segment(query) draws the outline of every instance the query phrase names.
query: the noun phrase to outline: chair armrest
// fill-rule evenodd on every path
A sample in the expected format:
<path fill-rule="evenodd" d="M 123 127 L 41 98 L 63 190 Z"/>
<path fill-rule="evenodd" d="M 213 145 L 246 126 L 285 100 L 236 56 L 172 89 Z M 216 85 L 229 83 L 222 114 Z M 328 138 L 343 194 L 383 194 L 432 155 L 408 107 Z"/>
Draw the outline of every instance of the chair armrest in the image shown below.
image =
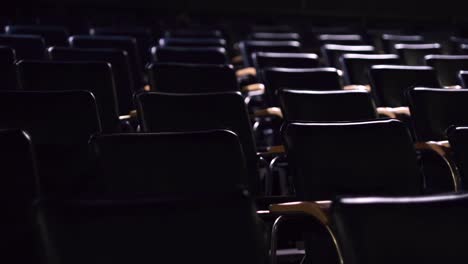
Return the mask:
<path fill-rule="evenodd" d="M 137 113 L 136 110 L 131 110 L 133 111 L 130 111 L 128 115 L 123 115 L 119 116 L 119 120 L 126 120 L 135 119 L 137 117 Z"/>
<path fill-rule="evenodd" d="M 371 91 L 371 89 L 370 85 L 347 85 L 343 87 L 343 90 L 365 90 L 369 92 Z"/>
<path fill-rule="evenodd" d="M 151 91 L 151 89 L 150 85 L 145 85 L 143 88 L 144 91 Z"/>
<path fill-rule="evenodd" d="M 450 86 L 445 86 L 442 88 L 449 89 L 461 89 L 463 88 L 459 85 L 452 85 Z"/>
<path fill-rule="evenodd" d="M 266 151 L 265 152 L 261 152 L 257 153 L 257 155 L 262 156 L 266 156 L 270 155 L 281 154 L 285 153 L 285 147 L 282 145 L 278 145 L 276 146 L 272 146 L 268 147 Z"/>
<path fill-rule="evenodd" d="M 258 83 L 254 83 L 256 84 L 252 84 L 244 86 L 241 89 L 241 91 L 245 93 L 250 92 L 259 91 L 263 92 L 265 91 L 265 87 L 264 84 Z"/>
<path fill-rule="evenodd" d="M 241 64 L 243 63 L 243 59 L 241 55 L 236 55 L 238 56 L 234 56 L 231 60 L 232 63 L 235 64 Z"/>
<path fill-rule="evenodd" d="M 390 118 L 396 118 L 399 116 L 397 115 L 402 115 L 411 116 L 410 111 L 408 107 L 394 107 L 396 108 L 390 107 L 379 107 L 378 106 L 377 111 L 378 114 L 387 116 Z"/>
<path fill-rule="evenodd" d="M 242 77 L 247 75 L 256 76 L 257 74 L 256 69 L 253 67 L 248 67 L 246 68 L 240 69 L 236 71 L 236 76 L 238 77 Z"/>
<path fill-rule="evenodd" d="M 270 205 L 269 209 L 270 213 L 285 214 L 298 214 L 296 213 L 305 214 L 311 216 L 318 220 L 321 223 L 328 226 L 330 220 L 329 219 L 328 212 L 330 208 L 331 201 L 318 201 L 314 202 L 304 201 L 299 201 L 297 202 L 284 203 L 278 204 L 274 204 Z"/>
<path fill-rule="evenodd" d="M 260 117 L 271 116 L 275 116 L 281 118 L 283 118 L 283 115 L 281 109 L 277 107 L 271 107 L 269 108 L 257 110 L 254 113 L 254 117 Z"/>

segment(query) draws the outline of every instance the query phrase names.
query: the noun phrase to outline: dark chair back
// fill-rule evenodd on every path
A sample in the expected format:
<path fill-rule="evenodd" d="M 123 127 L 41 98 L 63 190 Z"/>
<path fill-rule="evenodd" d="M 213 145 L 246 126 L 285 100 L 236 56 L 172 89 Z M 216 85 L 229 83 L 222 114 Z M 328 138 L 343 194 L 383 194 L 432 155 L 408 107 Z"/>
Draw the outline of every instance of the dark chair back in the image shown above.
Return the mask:
<path fill-rule="evenodd" d="M 437 72 L 439 79 L 440 83 L 444 86 L 448 86 L 459 85 L 458 75 L 460 70 L 468 70 L 468 55 L 426 55 L 425 58 L 427 65 L 432 66 Z"/>
<path fill-rule="evenodd" d="M 225 48 L 219 47 L 176 47 L 161 46 L 157 47 L 152 47 L 151 52 L 154 61 L 160 63 L 181 63 L 204 64 L 213 64 L 217 65 L 222 64 L 228 64 L 229 62 L 227 57 Z"/>
<path fill-rule="evenodd" d="M 422 66 L 426 65 L 425 58 L 426 55 L 437 54 L 442 54 L 442 46 L 438 43 L 429 43 L 427 44 L 395 44 L 395 49 L 397 53 L 405 64 L 411 66 Z"/>
<path fill-rule="evenodd" d="M 340 60 L 344 74 L 346 84 L 361 85 L 370 85 L 369 75 L 369 71 L 372 65 L 399 65 L 400 63 L 398 55 L 390 54 L 374 54 L 370 55 L 364 54 L 345 54 L 340 57 Z"/>
<path fill-rule="evenodd" d="M 319 60 L 317 55 L 313 53 L 286 53 L 264 52 L 254 52 L 252 56 L 254 67 L 259 70 L 269 67 L 299 68 L 315 68 L 319 66 Z"/>
<path fill-rule="evenodd" d="M 340 61 L 339 59 L 342 55 L 347 53 L 358 54 L 371 54 L 376 53 L 374 46 L 366 45 L 344 45 L 330 44 L 326 44 L 321 47 L 321 51 L 327 66 L 336 68 L 341 69 Z"/>
<path fill-rule="evenodd" d="M 243 59 L 244 65 L 246 67 L 254 67 L 252 56 L 253 53 L 258 52 L 274 52 L 295 53 L 300 52 L 301 46 L 300 42 L 294 41 L 264 41 L 251 40 L 247 41 L 240 41 L 239 46 L 240 52 Z"/>
<path fill-rule="evenodd" d="M 43 38 L 37 35 L 8 35 L 0 35 L 0 46 L 5 46 L 11 48 L 15 51 L 16 59 L 19 60 L 44 60 L 46 57 L 46 46 Z"/>
<path fill-rule="evenodd" d="M 36 35 L 40 36 L 44 39 L 46 46 L 60 46 L 65 47 L 69 45 L 67 40 L 69 35 L 68 31 L 65 27 L 59 26 L 30 25 L 9 25 L 5 27 L 5 33 L 15 35 Z"/>

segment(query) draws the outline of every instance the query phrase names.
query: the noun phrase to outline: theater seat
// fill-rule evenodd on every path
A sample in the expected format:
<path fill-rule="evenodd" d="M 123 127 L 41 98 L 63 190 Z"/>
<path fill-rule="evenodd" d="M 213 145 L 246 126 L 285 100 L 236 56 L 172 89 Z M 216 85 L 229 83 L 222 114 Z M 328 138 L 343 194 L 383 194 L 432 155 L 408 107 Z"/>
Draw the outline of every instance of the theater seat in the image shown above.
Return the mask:
<path fill-rule="evenodd" d="M 424 37 L 420 35 L 401 35 L 387 34 L 383 34 L 382 36 L 382 40 L 383 48 L 385 53 L 394 53 L 395 51 L 395 44 L 419 44 L 423 42 L 424 41 Z"/>
<path fill-rule="evenodd" d="M 395 44 L 395 49 L 397 53 L 406 65 L 413 66 L 422 66 L 426 65 L 425 60 L 425 55 L 438 54 L 442 54 L 442 46 L 438 43 L 433 43 L 431 44 Z"/>
<path fill-rule="evenodd" d="M 296 41 L 265 41 L 249 40 L 247 41 L 242 41 L 239 43 L 239 47 L 242 58 L 243 59 L 244 67 L 253 67 L 252 53 L 256 52 L 276 52 L 293 53 L 300 52 L 301 47 L 300 42 Z"/>
<path fill-rule="evenodd" d="M 372 54 L 377 52 L 373 46 L 365 45 L 347 45 L 325 44 L 321 48 L 322 55 L 327 65 L 330 67 L 341 69 L 339 58 L 344 54 L 348 53 L 359 54 Z"/>
<path fill-rule="evenodd" d="M 103 62 L 69 62 L 35 61 L 22 61 L 17 64 L 19 74 L 21 89 L 28 91 L 40 91 L 83 90 L 90 91 L 94 96 L 96 100 L 103 131 L 108 132 L 117 132 L 121 130 L 118 112 L 118 106 L 112 70 L 110 64 Z"/>
<path fill-rule="evenodd" d="M 158 46 L 163 47 L 226 47 L 227 43 L 226 40 L 218 38 L 175 38 L 171 37 L 173 38 L 163 38 L 159 39 L 158 44 Z"/>
<path fill-rule="evenodd" d="M 195 93 L 218 92 L 227 92 L 225 91 L 235 92 L 239 91 L 239 86 L 232 66 L 226 65 L 207 65 L 189 64 L 167 63 L 153 63 L 148 67 L 150 83 L 153 91 L 172 93 Z"/>
<path fill-rule="evenodd" d="M 87 184 L 88 162 L 88 140 L 92 134 L 101 132 L 101 125 L 99 121 L 96 103 L 94 97 L 90 92 L 80 91 L 0 91 L 0 128 L 5 129 L 19 128 L 25 131 L 30 135 L 36 155 L 40 188 L 40 196 L 45 197 L 77 197 Z"/>
<path fill-rule="evenodd" d="M 321 34 L 317 37 L 321 45 L 328 44 L 349 45 L 361 45 L 365 44 L 363 39 L 361 35 L 357 34 Z"/>
<path fill-rule="evenodd" d="M 204 64 L 228 64 L 229 62 L 226 53 L 226 49 L 221 47 L 174 47 L 160 46 L 158 47 L 152 47 L 151 52 L 154 62 L 163 63 L 181 63 Z"/>
<path fill-rule="evenodd" d="M 110 264 L 169 262 L 180 264 L 189 262 L 215 264 L 221 260 L 227 264 L 264 264 L 265 248 L 258 219 L 251 199 L 241 192 L 225 192 L 217 195 L 170 197 L 163 199 L 130 200 L 120 199 L 56 201 L 41 201 L 37 207 L 37 217 L 42 235 L 42 244 L 46 261 L 50 262 L 55 259 L 60 259 L 62 263 L 76 264 L 81 263 L 95 263 Z"/>
<path fill-rule="evenodd" d="M 9 25 L 5 27 L 5 33 L 15 35 L 36 35 L 40 36 L 44 39 L 46 46 L 60 46 L 64 47 L 68 46 L 68 40 L 69 33 L 66 27 L 60 26 L 55 26 L 33 25 Z"/>
<path fill-rule="evenodd" d="M 96 170 L 94 182 L 88 190 L 90 196 L 104 198 L 155 198 L 176 197 L 194 195 L 214 195 L 241 187 L 246 188 L 248 184 L 247 172 L 240 142 L 236 134 L 232 132 L 223 130 L 213 130 L 215 131 L 123 134 L 99 135 L 92 138 L 90 144 L 96 159 Z"/>
<path fill-rule="evenodd" d="M 46 46 L 43 38 L 37 35 L 9 35 L 3 34 L 5 35 L 0 35 L 0 46 L 6 46 L 13 49 L 15 51 L 16 59 L 21 60 L 27 59 L 28 60 L 44 60 L 46 57 Z"/>
<path fill-rule="evenodd" d="M 426 64 L 433 67 L 437 72 L 439 79 L 440 83 L 444 86 L 452 86 L 459 85 L 458 75 L 459 71 L 464 70 L 468 70 L 468 55 L 425 55 Z"/>
<path fill-rule="evenodd" d="M 289 53 L 267 52 L 256 52 L 252 54 L 253 64 L 257 72 L 265 68 L 270 67 L 296 68 L 315 68 L 319 66 L 319 62 L 317 54 L 312 53 Z"/>
<path fill-rule="evenodd" d="M 365 54 L 345 54 L 340 57 L 340 60 L 344 74 L 346 84 L 351 85 L 370 85 L 369 74 L 370 66 L 382 64 L 399 65 L 400 63 L 398 55 L 390 54 L 371 54 L 373 55 Z"/>

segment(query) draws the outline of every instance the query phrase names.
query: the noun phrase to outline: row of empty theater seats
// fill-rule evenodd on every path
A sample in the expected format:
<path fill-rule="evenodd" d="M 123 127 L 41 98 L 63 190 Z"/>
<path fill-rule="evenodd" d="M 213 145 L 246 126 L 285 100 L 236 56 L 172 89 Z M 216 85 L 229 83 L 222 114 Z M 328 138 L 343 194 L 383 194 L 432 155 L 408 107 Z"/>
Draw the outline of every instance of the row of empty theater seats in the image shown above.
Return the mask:
<path fill-rule="evenodd" d="M 7 263 L 184 263 L 270 264 L 285 263 L 461 263 L 466 261 L 465 247 L 468 240 L 468 89 L 468 39 L 458 36 L 435 37 L 387 30 L 358 33 L 325 26 L 308 37 L 290 27 L 254 27 L 248 32 L 234 34 L 229 30 L 190 28 L 167 30 L 159 37 L 146 27 L 92 27 L 78 34 L 62 25 L 51 26 L 9 24 L 0 36 L 0 156 L 2 212 L 0 219 L 0 261 Z"/>

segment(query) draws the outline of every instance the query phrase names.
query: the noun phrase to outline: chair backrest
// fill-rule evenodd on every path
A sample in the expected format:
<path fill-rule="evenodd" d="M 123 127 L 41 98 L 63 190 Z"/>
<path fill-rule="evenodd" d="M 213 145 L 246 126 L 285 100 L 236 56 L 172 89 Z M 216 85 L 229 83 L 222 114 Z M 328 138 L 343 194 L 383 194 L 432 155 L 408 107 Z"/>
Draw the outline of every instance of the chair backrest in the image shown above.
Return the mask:
<path fill-rule="evenodd" d="M 65 47 L 69 45 L 67 39 L 69 35 L 68 31 L 65 27 L 59 26 L 30 25 L 9 25 L 5 27 L 5 34 L 11 34 L 15 35 L 19 34 L 32 35 L 37 35 L 41 36 L 44 40 L 47 46 L 61 46 Z"/>
<path fill-rule="evenodd" d="M 300 41 L 301 39 L 299 33 L 291 32 L 254 32 L 250 34 L 249 35 L 249 39 L 253 40 L 274 41 Z"/>
<path fill-rule="evenodd" d="M 154 63 L 149 66 L 149 73 L 150 85 L 154 91 L 172 93 L 194 93 L 217 92 L 223 92 L 228 91 L 235 92 L 240 90 L 234 70 L 231 65 L 211 65 L 164 63 Z"/>
<path fill-rule="evenodd" d="M 448 86 L 459 85 L 458 76 L 459 71 L 464 70 L 468 70 L 468 55 L 426 55 L 425 58 L 427 65 L 431 66 L 437 71 L 440 83 L 444 86 Z"/>
<path fill-rule="evenodd" d="M 383 34 L 382 36 L 382 40 L 384 52 L 388 53 L 392 53 L 396 50 L 395 49 L 394 45 L 397 44 L 403 43 L 410 44 L 416 44 L 421 43 L 424 41 L 424 37 L 420 35 L 401 35 L 387 34 Z"/>
<path fill-rule="evenodd" d="M 130 62 L 133 78 L 138 81 L 142 82 L 142 73 L 141 73 L 144 69 L 144 65 L 141 61 L 141 56 L 138 51 L 137 42 L 135 38 L 128 36 L 96 36 L 80 35 L 78 36 L 71 36 L 69 39 L 70 46 L 76 48 L 107 48 L 118 49 L 126 51 Z M 138 86 L 137 89 L 141 89 Z"/>
<path fill-rule="evenodd" d="M 9 35 L 3 34 L 5 35 L 0 35 L 0 46 L 6 46 L 11 48 L 15 51 L 16 59 L 19 60 L 27 59 L 32 60 L 41 60 L 45 59 L 46 52 L 46 48 L 45 43 L 43 38 L 37 35 Z"/>
<path fill-rule="evenodd" d="M 412 197 L 404 197 L 400 198 L 392 197 L 342 198 L 333 202 L 331 213 L 331 219 L 343 257 L 343 262 L 351 264 L 365 264 L 378 263 L 387 264 L 399 262 L 412 263 L 416 262 L 432 264 L 439 263 L 461 263 L 466 261 L 466 254 L 464 245 L 468 244 L 468 230 L 466 224 L 468 217 L 467 211 L 468 203 L 468 198 L 466 194 L 449 194 L 445 195 Z"/>
<path fill-rule="evenodd" d="M 22 61 L 17 64 L 20 78 L 20 85 L 23 90 L 30 91 L 47 91 L 70 90 L 87 90 L 95 95 L 102 125 L 104 132 L 115 132 L 120 130 L 117 100 L 112 70 L 110 64 L 103 62 L 67 62 L 45 61 Z"/>
<path fill-rule="evenodd" d="M 375 47 L 368 45 L 346 45 L 326 44 L 321 47 L 322 56 L 323 56 L 328 66 L 341 69 L 339 58 L 344 54 L 348 53 L 359 54 L 372 54 L 376 52 Z"/>
<path fill-rule="evenodd" d="M 150 47 L 154 40 L 154 38 L 151 29 L 145 27 L 131 26 L 126 26 L 124 27 L 94 27 L 89 29 L 89 34 L 96 36 L 129 36 L 135 38 L 137 42 L 138 49 L 138 53 L 140 54 L 142 62 L 148 62 L 150 57 L 149 54 Z"/>
<path fill-rule="evenodd" d="M 258 171 L 256 149 L 253 133 L 252 126 L 248 112 L 242 96 L 239 92 L 225 92 L 223 93 L 176 94 L 158 93 L 141 93 L 136 96 L 136 101 L 138 114 L 141 126 L 143 132 L 179 132 L 196 131 L 216 129 L 225 129 L 230 130 L 237 134 L 241 143 L 245 157 L 249 174 L 249 188 L 254 192 L 258 189 L 257 177 Z"/>
<path fill-rule="evenodd" d="M 458 169 L 461 177 L 462 189 L 466 189 L 468 185 L 468 127 L 453 127 L 447 131 L 448 140 L 449 140 L 452 152 Z"/>
<path fill-rule="evenodd" d="M 253 64 L 256 69 L 260 70 L 269 67 L 299 68 L 315 68 L 319 66 L 319 60 L 317 55 L 313 53 L 287 53 L 265 52 L 256 52 L 252 54 Z"/>
<path fill-rule="evenodd" d="M 220 193 L 240 187 L 247 188 L 248 180 L 244 157 L 238 137 L 232 132 L 225 130 L 199 132 L 159 133 L 117 134 L 96 136 L 90 141 L 98 162 L 95 181 L 89 195 L 100 197 L 113 197 L 117 198 L 128 197 L 140 198 L 155 197 L 174 197 L 185 195 Z"/>
<path fill-rule="evenodd" d="M 300 42 L 296 41 L 265 41 L 250 40 L 246 41 L 240 41 L 239 46 L 240 52 L 244 62 L 244 67 L 252 67 L 254 66 L 252 58 L 252 54 L 255 52 L 278 52 L 291 53 L 300 52 L 301 46 Z"/>
<path fill-rule="evenodd" d="M 65 263 L 75 264 L 82 263 L 148 263 L 161 262 L 186 263 L 190 262 L 214 264 L 221 260 L 228 264 L 264 264 L 264 242 L 253 202 L 250 198 L 243 194 L 232 193 L 195 197 L 181 197 L 173 199 L 115 200 L 42 201 L 38 206 L 38 218 L 41 224 L 42 239 L 45 249 L 46 261 L 51 263 L 55 259 L 59 259 Z"/>
<path fill-rule="evenodd" d="M 322 122 L 345 121 L 351 121 L 377 119 L 377 115 L 374 103 L 370 94 L 366 91 L 351 90 L 331 91 L 320 91 L 292 90 L 284 89 L 279 92 L 279 97 L 285 122 L 299 121 L 306 122 Z"/>
<path fill-rule="evenodd" d="M 409 131 L 404 124 L 396 120 L 381 120 L 377 121 L 341 123 L 289 123 L 284 125 L 283 130 L 288 159 L 293 176 L 295 191 L 299 199 L 310 200 L 327 200 L 332 199 L 339 195 L 412 195 L 422 192 L 422 178 L 418 172 L 416 154 Z"/>
<path fill-rule="evenodd" d="M 372 88 L 371 90 L 374 95 L 379 106 L 388 107 L 399 107 L 408 105 L 406 94 L 408 89 L 416 86 L 423 87 L 439 87 L 440 85 L 438 81 L 437 74 L 433 68 L 428 66 L 408 66 L 386 65 L 375 65 L 370 68 L 370 79 Z"/>
<path fill-rule="evenodd" d="M 409 90 L 409 103 L 413 124 L 415 131 L 417 141 L 443 140 L 447 139 L 446 130 L 452 126 L 464 126 L 468 125 L 468 110 L 465 106 L 468 99 L 468 90 L 460 89 L 442 89 L 420 88 L 414 88 Z"/>
<path fill-rule="evenodd" d="M 158 42 L 159 46 L 164 47 L 226 47 L 227 43 L 225 39 L 215 38 L 161 38 Z"/>
<path fill-rule="evenodd" d="M 345 80 L 347 84 L 360 85 L 370 85 L 369 75 L 369 71 L 372 65 L 399 65 L 400 63 L 398 55 L 392 54 L 374 54 L 370 55 L 366 54 L 345 54 L 340 57 L 340 60 L 344 74 Z"/>
<path fill-rule="evenodd" d="M 0 231 L 2 234 L 0 245 L 2 249 L 0 256 L 1 262 L 29 263 L 38 261 L 39 254 L 34 233 L 33 224 L 32 206 L 35 200 L 38 196 L 38 181 L 36 171 L 36 162 L 34 157 L 31 139 L 27 133 L 18 129 L 8 129 L 6 130 L 0 130 L 0 167 L 2 174 L 0 188 L 0 192 L 2 216 L 0 219 Z"/>
<path fill-rule="evenodd" d="M 179 38 L 223 38 L 223 34 L 222 31 L 218 30 L 204 29 L 181 29 L 177 30 L 168 30 L 164 32 L 164 37 Z"/>
<path fill-rule="evenodd" d="M 406 64 L 412 66 L 422 66 L 426 65 L 425 58 L 426 55 L 437 54 L 442 54 L 442 46 L 438 43 L 429 43 L 427 44 L 396 44 L 395 49 L 400 57 L 404 62 Z"/>
<path fill-rule="evenodd" d="M 468 71 L 460 71 L 459 73 L 459 77 L 460 83 L 464 88 L 468 88 Z"/>
<path fill-rule="evenodd" d="M 133 94 L 136 90 L 135 87 L 138 87 L 138 82 L 135 83 L 132 75 L 128 58 L 126 51 L 115 49 L 88 49 L 70 48 L 52 47 L 48 49 L 49 58 L 54 61 L 70 61 L 101 62 L 110 63 L 112 70 L 115 83 L 116 93 L 118 102 L 119 112 L 120 115 L 127 115 L 130 111 L 135 109 L 133 105 Z"/>
<path fill-rule="evenodd" d="M 318 37 L 319 41 L 322 45 L 327 44 L 332 44 L 351 45 L 363 45 L 364 41 L 361 35 L 357 34 L 320 34 Z"/>
<path fill-rule="evenodd" d="M 228 64 L 228 59 L 226 53 L 226 49 L 222 47 L 176 47 L 161 46 L 157 47 L 151 47 L 151 53 L 154 61 L 160 63 L 183 63 L 206 64 Z"/>
<path fill-rule="evenodd" d="M 88 141 L 91 135 L 101 131 L 95 100 L 92 94 L 86 91 L 66 91 L 40 92 L 18 91 L 0 91 L 0 128 L 5 129 L 17 128 L 26 131 L 31 137 L 37 157 L 40 186 L 42 195 L 50 196 L 57 195 L 73 195 L 76 188 L 81 187 L 80 182 L 84 180 L 82 175 L 85 171 L 88 157 Z"/>
<path fill-rule="evenodd" d="M 15 62 L 16 58 L 15 52 L 12 48 L 5 46 L 0 46 L 0 70 L 1 74 L 0 83 L 0 90 L 17 90 L 19 87 L 18 79 Z"/>
<path fill-rule="evenodd" d="M 339 75 L 337 69 L 333 68 L 293 69 L 289 68 L 266 68 L 261 71 L 261 79 L 265 85 L 268 102 L 271 106 L 279 106 L 279 102 L 277 96 L 279 90 L 284 88 L 306 90 L 341 90 L 342 88 L 341 80 Z"/>

